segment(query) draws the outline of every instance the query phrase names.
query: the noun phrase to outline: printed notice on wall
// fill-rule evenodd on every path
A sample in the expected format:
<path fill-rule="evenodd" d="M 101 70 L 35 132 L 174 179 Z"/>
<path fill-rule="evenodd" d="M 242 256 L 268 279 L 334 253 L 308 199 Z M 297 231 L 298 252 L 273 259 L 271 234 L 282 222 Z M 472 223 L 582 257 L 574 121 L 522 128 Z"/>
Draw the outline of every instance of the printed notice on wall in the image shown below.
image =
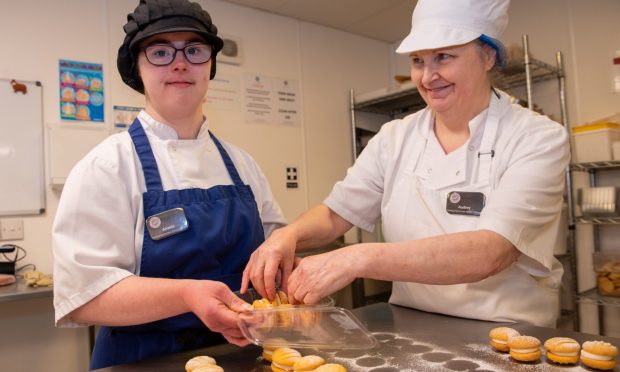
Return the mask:
<path fill-rule="evenodd" d="M 275 101 L 275 123 L 285 125 L 300 125 L 299 114 L 300 109 L 299 98 L 299 92 L 298 83 L 296 80 L 286 79 L 274 79 Z"/>
<path fill-rule="evenodd" d="M 300 125 L 300 118 L 299 85 L 297 80 L 280 78 L 276 78 L 255 74 L 246 74 L 244 78 L 244 101 L 245 121 L 248 123 L 262 123 L 284 125 Z"/>
<path fill-rule="evenodd" d="M 244 79 L 244 101 L 245 121 L 248 123 L 273 123 L 274 119 L 273 84 L 273 79 L 262 75 L 252 74 L 245 74 Z"/>
<path fill-rule="evenodd" d="M 102 64 L 63 60 L 59 60 L 60 100 L 60 107 L 61 119 L 66 120 L 75 120 L 89 122 L 104 122 L 104 105 Z"/>
<path fill-rule="evenodd" d="M 238 75 L 228 74 L 219 72 L 214 79 L 210 81 L 205 103 L 211 108 L 219 110 L 238 111 L 240 107 L 240 80 Z"/>
<path fill-rule="evenodd" d="M 125 106 L 121 106 L 113 105 L 114 115 L 114 132 L 120 132 L 128 129 L 136 118 L 142 109 L 141 107 Z"/>

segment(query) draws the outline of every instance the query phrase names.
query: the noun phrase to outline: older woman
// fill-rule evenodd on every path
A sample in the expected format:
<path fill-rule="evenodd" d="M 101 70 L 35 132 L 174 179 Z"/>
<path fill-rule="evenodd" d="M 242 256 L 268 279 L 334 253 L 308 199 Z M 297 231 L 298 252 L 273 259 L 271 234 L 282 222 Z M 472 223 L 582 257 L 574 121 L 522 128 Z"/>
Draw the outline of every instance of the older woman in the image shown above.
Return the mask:
<path fill-rule="evenodd" d="M 508 0 L 420 0 L 413 13 L 411 31 L 396 51 L 410 56 L 412 78 L 428 107 L 402 119 L 387 123 L 369 143 L 343 181 L 337 183 L 324 203 L 308 211 L 290 225 L 278 230 L 254 253 L 244 272 L 244 286 L 251 280 L 257 290 L 271 297 L 274 293 L 273 279 L 278 269 L 283 272 L 289 296 L 295 300 L 311 303 L 345 286 L 357 277 L 394 281 L 390 303 L 457 316 L 496 321 L 523 321 L 543 326 L 554 326 L 558 313 L 558 290 L 563 269 L 552 253 L 558 227 L 564 188 L 564 171 L 569 161 L 568 137 L 564 128 L 545 117 L 510 103 L 507 94 L 492 88 L 491 70 L 504 62 L 503 48 L 499 39 L 507 23 Z M 359 244 L 303 259 L 292 272 L 295 250 L 326 244 L 355 225 L 370 231 L 380 218 L 386 243 Z"/>

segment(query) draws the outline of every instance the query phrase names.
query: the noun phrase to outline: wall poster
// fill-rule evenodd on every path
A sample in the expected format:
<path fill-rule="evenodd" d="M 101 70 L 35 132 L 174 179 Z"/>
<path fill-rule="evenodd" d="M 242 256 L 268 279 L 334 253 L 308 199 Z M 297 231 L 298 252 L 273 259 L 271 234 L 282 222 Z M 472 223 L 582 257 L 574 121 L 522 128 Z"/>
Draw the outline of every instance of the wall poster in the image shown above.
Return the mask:
<path fill-rule="evenodd" d="M 104 122 L 104 112 L 103 77 L 102 64 L 63 60 L 59 60 L 60 102 L 60 107 L 61 119 L 66 120 L 73 120 L 91 122 Z"/>

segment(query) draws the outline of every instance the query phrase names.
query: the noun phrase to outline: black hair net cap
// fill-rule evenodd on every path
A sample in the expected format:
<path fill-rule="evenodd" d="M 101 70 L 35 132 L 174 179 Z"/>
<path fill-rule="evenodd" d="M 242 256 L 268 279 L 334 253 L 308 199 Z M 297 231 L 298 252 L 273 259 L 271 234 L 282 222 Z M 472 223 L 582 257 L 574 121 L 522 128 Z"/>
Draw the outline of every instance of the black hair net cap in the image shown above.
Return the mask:
<path fill-rule="evenodd" d="M 144 93 L 144 87 L 137 70 L 137 57 L 139 52 L 138 48 L 143 40 L 158 34 L 173 32 L 193 32 L 204 38 L 206 42 L 212 46 L 213 51 L 210 78 L 214 78 L 216 70 L 216 54 L 223 48 L 223 40 L 217 36 L 217 28 L 213 23 L 209 13 L 201 8 L 199 4 L 185 0 L 141 0 L 133 13 L 127 14 L 127 22 L 124 26 L 125 38 L 118 51 L 117 66 L 123 81 L 138 92 Z"/>

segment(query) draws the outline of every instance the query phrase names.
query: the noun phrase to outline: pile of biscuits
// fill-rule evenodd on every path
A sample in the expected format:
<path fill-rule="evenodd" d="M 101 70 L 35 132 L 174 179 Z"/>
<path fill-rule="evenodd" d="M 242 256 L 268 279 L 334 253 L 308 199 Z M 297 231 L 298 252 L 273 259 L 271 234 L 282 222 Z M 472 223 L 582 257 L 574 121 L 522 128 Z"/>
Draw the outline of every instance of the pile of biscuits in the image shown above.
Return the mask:
<path fill-rule="evenodd" d="M 597 280 L 599 293 L 606 296 L 613 296 L 620 297 L 620 260 L 607 262 L 598 269 L 598 278 Z"/>
<path fill-rule="evenodd" d="M 197 356 L 192 358 L 186 362 L 185 368 L 186 372 L 224 372 L 224 369 L 222 367 L 218 366 L 214 358 L 207 356 Z"/>
<path fill-rule="evenodd" d="M 554 337 L 545 341 L 544 346 L 546 353 L 547 359 L 558 364 L 576 364 L 580 360 L 585 365 L 595 369 L 606 370 L 610 370 L 614 368 L 616 364 L 615 358 L 618 354 L 617 347 L 609 343 L 602 341 L 586 341 L 580 346 L 578 342 L 572 338 L 562 337 Z M 537 338 L 530 336 L 522 335 L 514 329 L 507 327 L 498 327 L 491 330 L 489 334 L 490 344 L 496 349 L 503 352 L 508 352 L 513 359 L 524 362 L 533 362 L 539 360 L 542 354 L 541 343 Z"/>
<path fill-rule="evenodd" d="M 298 372 L 302 371 L 325 372 L 346 372 L 346 368 L 339 364 L 330 363 L 326 364 L 324 359 L 316 355 L 312 355 L 302 356 L 300 352 L 291 348 L 284 347 L 273 350 L 272 354 L 266 356 L 263 354 L 264 359 L 271 362 L 271 370 L 274 372 L 284 372 L 291 371 Z"/>

